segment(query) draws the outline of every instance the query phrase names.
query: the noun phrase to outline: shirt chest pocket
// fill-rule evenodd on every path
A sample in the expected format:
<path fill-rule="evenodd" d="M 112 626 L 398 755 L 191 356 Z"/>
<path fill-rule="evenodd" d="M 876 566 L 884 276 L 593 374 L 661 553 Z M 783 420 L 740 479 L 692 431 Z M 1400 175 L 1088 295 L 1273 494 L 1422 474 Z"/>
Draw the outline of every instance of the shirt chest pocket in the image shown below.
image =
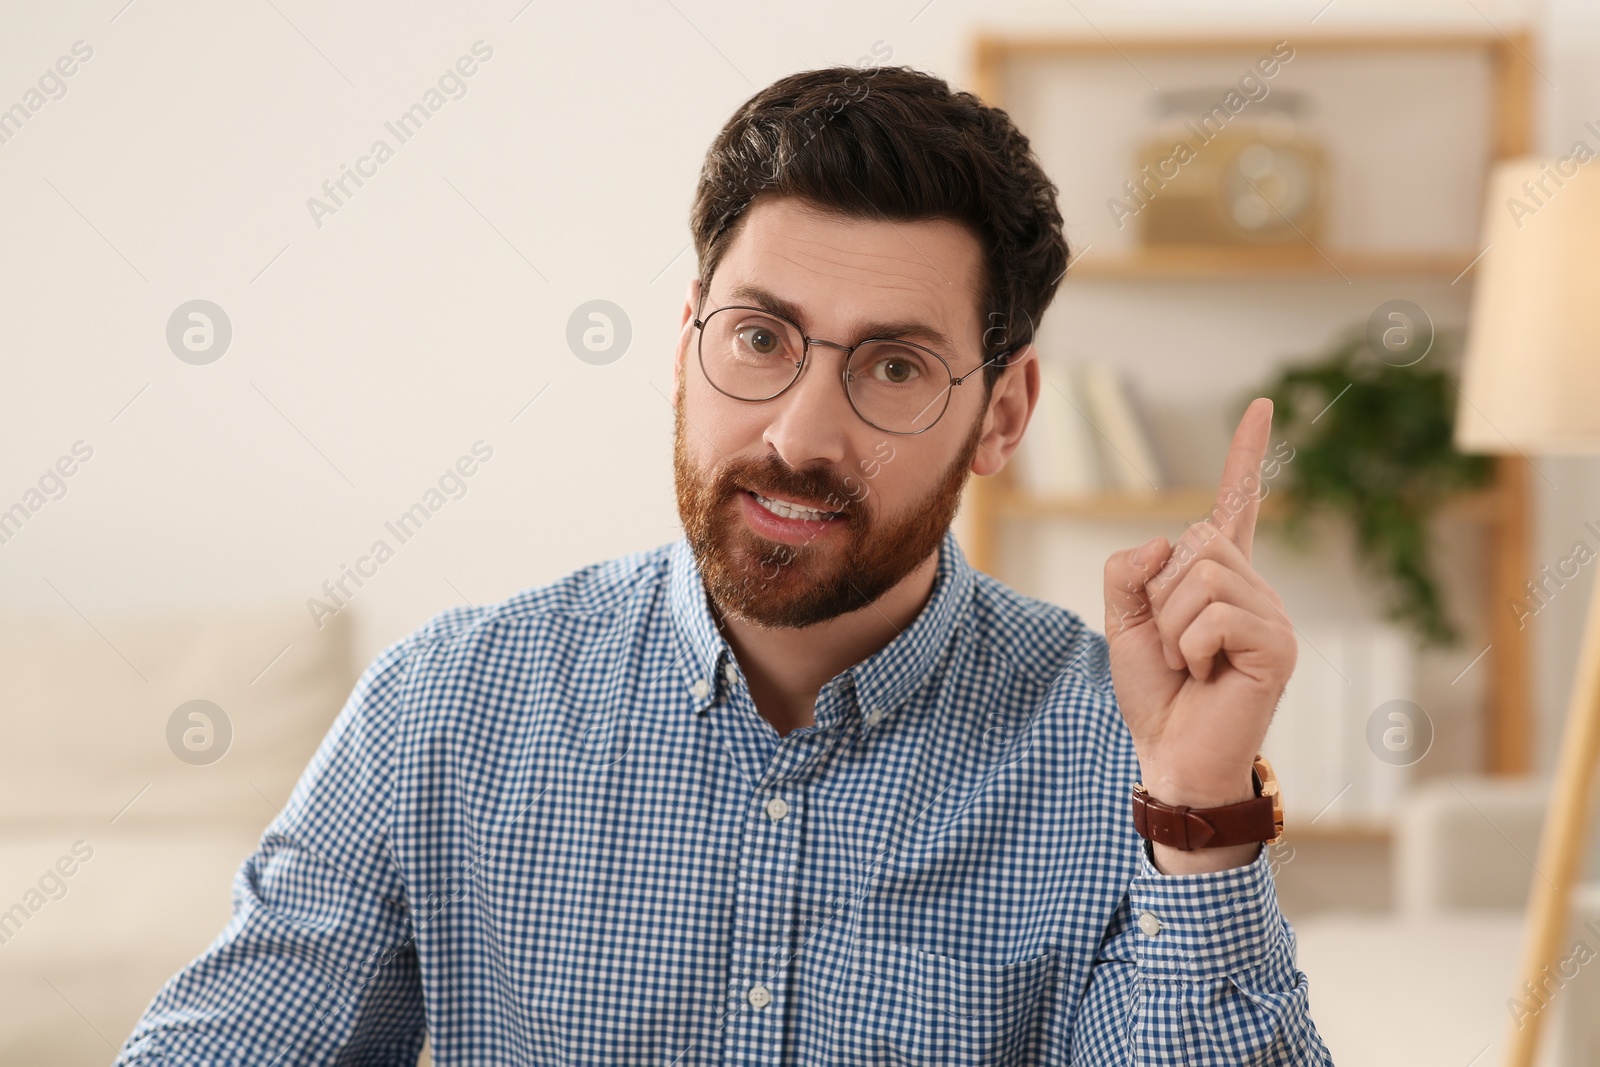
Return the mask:
<path fill-rule="evenodd" d="M 993 964 L 962 961 L 894 941 L 859 939 L 854 944 L 850 979 L 854 998 L 843 1035 L 842 1062 L 881 1064 L 1018 1065 L 1035 1037 L 1040 999 L 1054 976 L 1053 951 L 1010 963 Z"/>

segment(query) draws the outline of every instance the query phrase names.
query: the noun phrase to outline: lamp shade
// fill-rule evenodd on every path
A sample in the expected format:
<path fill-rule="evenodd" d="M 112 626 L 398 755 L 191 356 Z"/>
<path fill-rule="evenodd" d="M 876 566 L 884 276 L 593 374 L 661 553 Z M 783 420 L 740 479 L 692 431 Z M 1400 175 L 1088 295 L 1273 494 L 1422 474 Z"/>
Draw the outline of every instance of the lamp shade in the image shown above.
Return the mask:
<path fill-rule="evenodd" d="M 1455 445 L 1466 452 L 1600 453 L 1600 161 L 1586 148 L 1583 153 L 1554 160 L 1527 157 L 1501 162 L 1491 171 L 1483 230 L 1487 250 L 1478 263 L 1462 375 L 1462 395 L 1455 428 Z"/>

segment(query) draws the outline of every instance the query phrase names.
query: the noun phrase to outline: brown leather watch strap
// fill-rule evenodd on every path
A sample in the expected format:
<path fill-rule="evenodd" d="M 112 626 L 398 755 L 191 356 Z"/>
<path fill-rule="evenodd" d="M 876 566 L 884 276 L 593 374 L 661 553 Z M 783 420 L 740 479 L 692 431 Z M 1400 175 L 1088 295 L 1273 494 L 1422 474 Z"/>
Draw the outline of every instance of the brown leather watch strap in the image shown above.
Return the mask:
<path fill-rule="evenodd" d="M 1258 796 L 1236 804 L 1206 808 L 1192 808 L 1186 805 L 1169 805 L 1156 800 L 1136 785 L 1132 801 L 1134 825 L 1139 835 L 1151 841 L 1185 851 L 1197 849 L 1269 841 L 1277 836 L 1273 799 L 1268 796 Z"/>

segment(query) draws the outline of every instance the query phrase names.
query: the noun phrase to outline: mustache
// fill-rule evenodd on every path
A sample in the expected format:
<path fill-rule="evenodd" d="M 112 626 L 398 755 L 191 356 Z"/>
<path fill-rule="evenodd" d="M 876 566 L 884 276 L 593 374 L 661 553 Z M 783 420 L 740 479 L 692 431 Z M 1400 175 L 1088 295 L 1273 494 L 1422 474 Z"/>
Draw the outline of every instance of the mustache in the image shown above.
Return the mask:
<path fill-rule="evenodd" d="M 866 485 L 846 475 L 843 486 L 827 472 L 819 470 L 811 472 L 775 471 L 769 466 L 761 466 L 755 469 L 746 468 L 724 472 L 724 496 L 749 489 L 764 496 L 807 502 L 827 511 L 853 513 L 866 495 Z"/>

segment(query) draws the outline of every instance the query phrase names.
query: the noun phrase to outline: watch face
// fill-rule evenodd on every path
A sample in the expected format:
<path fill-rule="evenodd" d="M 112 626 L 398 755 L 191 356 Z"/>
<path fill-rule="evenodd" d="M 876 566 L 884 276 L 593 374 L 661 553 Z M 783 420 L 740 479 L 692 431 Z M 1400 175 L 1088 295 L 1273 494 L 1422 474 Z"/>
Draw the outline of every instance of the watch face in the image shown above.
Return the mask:
<path fill-rule="evenodd" d="M 1252 770 L 1257 784 L 1257 795 L 1277 795 L 1279 791 L 1279 783 L 1270 763 L 1264 756 L 1258 755 L 1255 759 Z"/>
<path fill-rule="evenodd" d="M 1253 773 L 1257 786 L 1257 795 L 1272 797 L 1273 815 L 1276 833 L 1267 843 L 1274 843 L 1281 838 L 1284 828 L 1284 811 L 1279 783 L 1269 761 L 1258 753 L 1253 766 Z"/>

